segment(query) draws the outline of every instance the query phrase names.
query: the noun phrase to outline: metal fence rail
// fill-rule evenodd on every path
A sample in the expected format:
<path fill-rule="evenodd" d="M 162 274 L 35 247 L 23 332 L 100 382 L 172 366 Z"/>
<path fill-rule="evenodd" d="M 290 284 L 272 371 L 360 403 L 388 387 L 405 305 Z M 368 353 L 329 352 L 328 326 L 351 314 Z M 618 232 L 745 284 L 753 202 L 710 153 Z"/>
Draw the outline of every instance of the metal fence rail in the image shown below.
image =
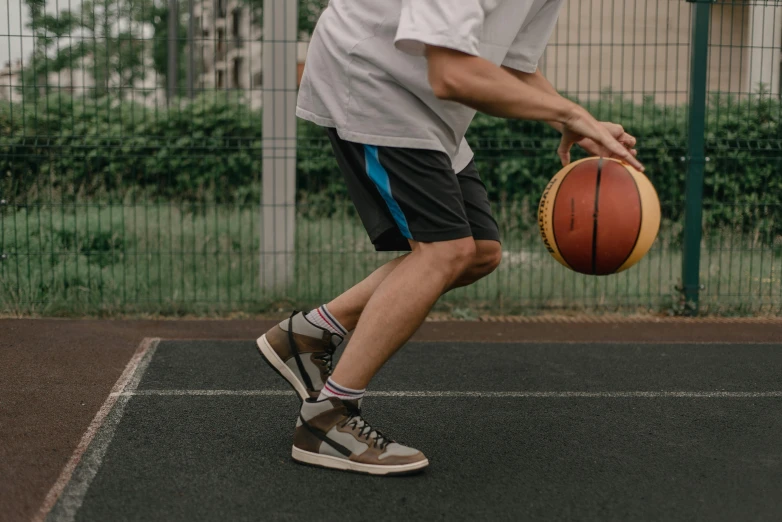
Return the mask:
<path fill-rule="evenodd" d="M 0 313 L 84 314 L 143 313 L 248 313 L 320 304 L 361 279 L 391 256 L 374 252 L 354 213 L 322 129 L 294 120 L 292 111 L 309 35 L 326 0 L 81 0 L 67 5 L 43 0 L 7 0 L 0 23 L 0 93 Z M 621 123 L 639 138 L 639 152 L 661 197 L 664 219 L 658 243 L 637 267 L 616 276 L 597 278 L 570 273 L 548 256 L 536 231 L 536 203 L 547 181 L 558 169 L 555 132 L 541 124 L 478 117 L 468 135 L 497 213 L 505 251 L 501 269 L 477 284 L 445 295 L 438 306 L 466 318 L 488 311 L 507 314 L 549 310 L 741 314 L 778 314 L 782 305 L 782 151 L 780 87 L 782 52 L 782 6 L 773 1 L 688 2 L 681 0 L 587 0 L 567 3 L 540 67 L 559 90 L 583 103 L 597 116 Z"/>

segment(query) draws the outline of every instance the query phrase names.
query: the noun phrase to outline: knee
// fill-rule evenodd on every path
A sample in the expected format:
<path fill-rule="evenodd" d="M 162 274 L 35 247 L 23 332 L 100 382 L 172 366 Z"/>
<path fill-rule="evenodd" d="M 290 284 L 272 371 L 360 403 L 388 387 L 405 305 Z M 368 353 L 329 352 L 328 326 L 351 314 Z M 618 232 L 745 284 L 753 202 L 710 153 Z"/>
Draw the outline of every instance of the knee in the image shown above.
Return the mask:
<path fill-rule="evenodd" d="M 490 274 L 498 268 L 501 263 L 502 257 L 502 248 L 500 243 L 495 241 L 479 241 L 476 246 L 476 252 L 471 265 L 470 271 L 474 276 L 476 280 L 486 276 Z"/>
<path fill-rule="evenodd" d="M 475 242 L 472 238 L 466 238 L 455 240 L 428 244 L 425 249 L 432 258 L 433 266 L 448 273 L 451 278 L 455 279 L 470 269 L 475 260 L 477 252 Z"/>

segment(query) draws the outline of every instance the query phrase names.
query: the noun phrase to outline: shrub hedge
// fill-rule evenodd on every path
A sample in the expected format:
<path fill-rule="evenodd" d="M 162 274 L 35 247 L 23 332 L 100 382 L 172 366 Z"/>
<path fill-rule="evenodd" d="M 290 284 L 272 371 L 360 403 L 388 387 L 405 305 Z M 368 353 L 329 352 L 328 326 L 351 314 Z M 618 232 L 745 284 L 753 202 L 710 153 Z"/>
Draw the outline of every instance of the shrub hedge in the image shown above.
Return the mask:
<path fill-rule="evenodd" d="M 178 103 L 169 108 L 151 108 L 138 103 L 83 99 L 56 94 L 32 104 L 0 104 L 0 191 L 25 202 L 57 194 L 93 198 L 125 198 L 129 195 L 197 202 L 206 198 L 220 202 L 249 203 L 259 199 L 262 143 L 260 111 L 250 111 L 240 98 L 214 93 L 189 103 Z M 780 101 L 764 95 L 740 99 L 716 95 L 710 97 L 706 133 L 707 153 L 705 195 L 707 224 L 768 231 L 772 235 L 782 234 L 782 178 L 778 173 L 782 156 L 782 137 L 780 133 Z M 547 181 L 559 168 L 556 156 L 557 132 L 539 122 L 511 121 L 478 115 L 467 135 L 492 199 L 501 204 L 537 199 Z M 637 104 L 617 94 L 605 93 L 601 99 L 584 104 L 600 119 L 620 122 L 639 139 L 638 152 L 658 190 L 666 218 L 679 219 L 684 209 L 687 131 L 686 108 L 657 105 L 650 99 Z M 300 209 L 311 216 L 333 214 L 347 195 L 323 130 L 306 122 L 299 122 L 297 177 Z"/>

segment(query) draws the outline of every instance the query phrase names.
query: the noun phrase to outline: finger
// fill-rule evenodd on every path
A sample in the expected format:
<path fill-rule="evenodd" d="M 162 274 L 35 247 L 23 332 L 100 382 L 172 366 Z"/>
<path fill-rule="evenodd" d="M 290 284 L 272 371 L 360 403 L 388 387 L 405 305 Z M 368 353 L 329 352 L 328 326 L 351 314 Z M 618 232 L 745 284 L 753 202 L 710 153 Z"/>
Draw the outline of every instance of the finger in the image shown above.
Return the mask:
<path fill-rule="evenodd" d="M 622 160 L 629 164 L 638 170 L 642 172 L 645 170 L 644 166 L 637 160 L 633 154 L 620 144 L 617 141 L 609 145 L 607 144 L 612 152 L 617 158 Z"/>
<path fill-rule="evenodd" d="M 623 160 L 624 161 L 632 166 L 640 172 L 644 172 L 645 168 L 643 164 L 631 153 L 627 152 Z"/>
<path fill-rule="evenodd" d="M 610 150 L 604 147 L 598 145 L 594 145 L 589 149 L 586 150 L 593 156 L 600 157 L 610 157 L 613 155 Z"/>
<path fill-rule="evenodd" d="M 570 161 L 570 152 L 568 151 L 558 150 L 558 155 L 560 159 L 561 163 L 563 167 L 569 165 Z"/>
<path fill-rule="evenodd" d="M 628 148 L 632 149 L 637 143 L 636 138 L 631 135 L 624 133 L 617 140 Z"/>
<path fill-rule="evenodd" d="M 603 156 L 609 157 L 622 160 L 625 156 L 623 153 L 623 155 L 619 155 L 612 153 L 608 153 L 610 154 L 604 154 Z M 633 149 L 627 149 L 627 150 L 633 157 L 637 157 L 637 150 Z"/>
<path fill-rule="evenodd" d="M 614 158 L 615 159 L 624 160 L 625 156 L 623 155 L 621 156 L 616 154 L 610 153 L 612 154 L 602 155 L 602 156 Z M 637 150 L 633 149 L 628 149 L 628 150 L 632 157 L 636 158 L 638 154 Z"/>
<path fill-rule="evenodd" d="M 626 147 L 615 138 L 604 128 L 596 130 L 598 135 L 596 141 L 604 146 L 611 152 L 611 156 L 626 162 L 637 169 L 642 170 L 643 166 L 630 152 Z"/>
<path fill-rule="evenodd" d="M 592 156 L 603 157 L 610 157 L 612 154 L 610 150 L 595 141 L 591 139 L 586 138 L 577 142 L 578 145 Z"/>
<path fill-rule="evenodd" d="M 611 135 L 616 137 L 620 136 L 624 134 L 624 130 L 622 126 L 618 124 L 611 122 L 601 122 L 601 123 Z"/>
<path fill-rule="evenodd" d="M 570 162 L 570 151 L 572 147 L 573 142 L 564 136 L 563 137 L 558 148 L 557 153 L 563 166 L 567 166 Z"/>

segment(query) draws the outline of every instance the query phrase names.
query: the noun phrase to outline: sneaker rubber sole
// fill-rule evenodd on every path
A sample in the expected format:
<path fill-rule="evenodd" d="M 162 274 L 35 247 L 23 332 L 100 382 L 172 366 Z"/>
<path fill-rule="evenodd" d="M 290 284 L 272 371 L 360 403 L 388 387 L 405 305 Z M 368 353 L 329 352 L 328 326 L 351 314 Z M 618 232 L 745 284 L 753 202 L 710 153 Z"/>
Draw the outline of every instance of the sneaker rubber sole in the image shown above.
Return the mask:
<path fill-rule="evenodd" d="M 417 462 L 401 465 L 377 465 L 360 463 L 337 457 L 305 451 L 293 446 L 292 449 L 292 457 L 297 462 L 314 466 L 359 473 L 383 476 L 407 475 L 412 474 L 419 473 L 429 465 L 428 459 Z"/>
<path fill-rule="evenodd" d="M 271 368 L 288 382 L 296 392 L 302 401 L 309 399 L 310 397 L 306 387 L 277 354 L 267 340 L 265 334 L 256 340 L 261 355 L 264 360 Z"/>

